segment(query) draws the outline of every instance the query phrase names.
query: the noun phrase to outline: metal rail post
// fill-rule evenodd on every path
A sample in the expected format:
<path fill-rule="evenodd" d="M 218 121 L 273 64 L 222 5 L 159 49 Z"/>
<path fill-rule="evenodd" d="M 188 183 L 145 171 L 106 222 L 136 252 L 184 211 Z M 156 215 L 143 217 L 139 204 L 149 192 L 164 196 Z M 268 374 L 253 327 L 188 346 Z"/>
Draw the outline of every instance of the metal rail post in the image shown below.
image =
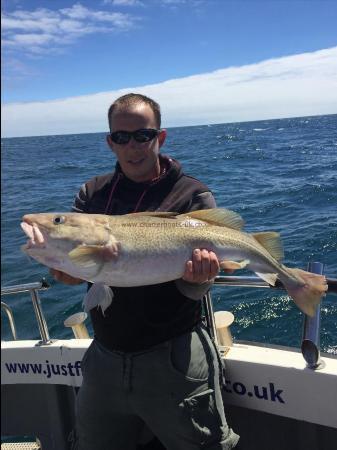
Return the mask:
<path fill-rule="evenodd" d="M 51 343 L 51 342 L 47 325 L 44 315 L 42 311 L 41 304 L 38 293 L 35 289 L 34 289 L 30 291 L 34 310 L 36 317 L 41 337 L 41 341 L 40 344 L 42 345 L 46 345 Z"/>
<path fill-rule="evenodd" d="M 44 278 L 39 282 L 29 283 L 25 284 L 17 285 L 6 287 L 1 287 L 1 295 L 8 295 L 20 293 L 25 292 L 30 292 L 34 310 L 38 325 L 40 333 L 41 338 L 40 345 L 46 345 L 51 343 L 51 342 L 47 325 L 42 309 L 40 300 L 37 290 L 47 290 L 50 286 Z"/>
<path fill-rule="evenodd" d="M 320 325 L 321 309 L 321 305 L 319 304 L 316 309 L 315 315 L 312 317 L 307 316 L 309 315 L 304 315 L 303 328 L 303 334 L 301 348 L 302 354 L 304 358 L 307 363 L 307 367 L 311 369 L 317 369 L 321 367 L 320 354 Z M 308 264 L 308 271 L 314 273 L 319 274 L 323 274 L 324 266 L 322 263 L 316 262 L 312 262 Z"/>
<path fill-rule="evenodd" d="M 12 311 L 11 309 L 6 303 L 2 302 L 1 303 L 1 308 L 6 312 L 9 322 L 12 334 L 14 340 L 17 340 L 17 336 L 15 323 Z"/>

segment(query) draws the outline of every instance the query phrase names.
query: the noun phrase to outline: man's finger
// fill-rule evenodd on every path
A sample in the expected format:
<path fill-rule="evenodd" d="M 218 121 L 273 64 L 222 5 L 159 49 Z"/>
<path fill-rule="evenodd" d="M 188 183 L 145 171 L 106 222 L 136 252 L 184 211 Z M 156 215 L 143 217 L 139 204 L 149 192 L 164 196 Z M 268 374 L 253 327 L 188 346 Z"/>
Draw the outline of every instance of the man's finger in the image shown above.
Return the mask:
<path fill-rule="evenodd" d="M 208 277 L 210 273 L 210 255 L 208 251 L 204 249 L 204 250 L 201 251 L 201 273 L 203 276 L 208 278 Z"/>
<path fill-rule="evenodd" d="M 210 252 L 210 279 L 214 278 L 219 273 L 220 267 L 218 259 L 215 253 L 214 252 Z"/>
<path fill-rule="evenodd" d="M 195 249 L 193 252 L 193 259 L 192 257 L 193 265 L 193 271 L 194 279 L 198 279 L 200 275 L 202 272 L 202 258 L 200 249 Z"/>
<path fill-rule="evenodd" d="M 193 281 L 193 262 L 190 260 L 186 262 L 184 275 L 183 276 L 182 278 L 186 281 L 191 282 Z"/>

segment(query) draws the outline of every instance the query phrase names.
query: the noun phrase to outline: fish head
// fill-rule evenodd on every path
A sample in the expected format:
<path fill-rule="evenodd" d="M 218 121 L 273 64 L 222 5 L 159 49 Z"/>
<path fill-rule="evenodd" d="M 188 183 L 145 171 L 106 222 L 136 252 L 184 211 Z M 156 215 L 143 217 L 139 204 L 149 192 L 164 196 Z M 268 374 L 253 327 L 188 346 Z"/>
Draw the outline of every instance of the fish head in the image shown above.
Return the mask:
<path fill-rule="evenodd" d="M 89 273 L 83 274 L 80 270 L 78 266 L 74 266 L 68 254 L 80 246 L 107 246 L 113 239 L 106 217 L 98 215 L 94 215 L 75 213 L 40 213 L 38 214 L 28 214 L 23 216 L 21 226 L 28 238 L 28 242 L 21 248 L 25 253 L 39 262 L 49 267 L 69 273 L 70 275 L 91 277 Z M 97 267 L 92 266 L 80 269 L 88 272 L 93 271 L 97 271 Z"/>

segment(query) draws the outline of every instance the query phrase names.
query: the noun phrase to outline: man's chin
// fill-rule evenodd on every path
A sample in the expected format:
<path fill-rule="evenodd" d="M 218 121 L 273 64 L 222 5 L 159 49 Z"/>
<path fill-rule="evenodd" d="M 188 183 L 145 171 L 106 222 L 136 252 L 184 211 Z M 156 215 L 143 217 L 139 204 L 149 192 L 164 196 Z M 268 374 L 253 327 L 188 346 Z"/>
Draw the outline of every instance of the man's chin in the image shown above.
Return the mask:
<path fill-rule="evenodd" d="M 145 164 L 145 160 L 141 163 L 137 164 L 130 164 L 128 165 L 128 169 L 124 171 L 125 175 L 130 179 L 135 182 L 144 182 L 152 180 L 153 178 L 151 169 L 147 168 Z"/>

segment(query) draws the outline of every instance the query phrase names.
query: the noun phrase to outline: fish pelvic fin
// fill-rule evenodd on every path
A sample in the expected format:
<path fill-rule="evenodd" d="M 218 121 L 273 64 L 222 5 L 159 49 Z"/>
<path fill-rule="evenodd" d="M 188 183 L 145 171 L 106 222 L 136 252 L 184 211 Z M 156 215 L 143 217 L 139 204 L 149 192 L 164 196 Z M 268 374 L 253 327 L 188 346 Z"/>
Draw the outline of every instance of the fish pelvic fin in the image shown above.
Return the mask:
<path fill-rule="evenodd" d="M 181 214 L 176 218 L 180 219 L 191 218 L 203 221 L 211 225 L 221 226 L 237 230 L 241 230 L 244 225 L 244 221 L 241 216 L 237 213 L 233 211 L 223 208 L 213 208 L 211 209 L 199 210 L 186 213 L 187 214 Z"/>
<path fill-rule="evenodd" d="M 282 260 L 284 256 L 283 248 L 279 233 L 275 232 L 261 232 L 259 233 L 252 233 L 252 237 L 269 252 L 272 257 L 278 261 Z"/>
<path fill-rule="evenodd" d="M 290 287 L 284 282 L 287 291 L 301 311 L 311 317 L 315 315 L 316 308 L 327 291 L 328 287 L 326 279 L 324 275 L 315 274 L 299 269 L 286 268 L 295 279 L 296 277 L 299 282 L 296 287 L 292 282 Z"/>
<path fill-rule="evenodd" d="M 84 298 L 83 303 L 84 312 L 88 312 L 95 307 L 100 307 L 102 311 L 103 317 L 105 311 L 111 304 L 113 300 L 114 295 L 112 289 L 108 286 L 101 283 L 94 283 L 88 291 Z"/>

